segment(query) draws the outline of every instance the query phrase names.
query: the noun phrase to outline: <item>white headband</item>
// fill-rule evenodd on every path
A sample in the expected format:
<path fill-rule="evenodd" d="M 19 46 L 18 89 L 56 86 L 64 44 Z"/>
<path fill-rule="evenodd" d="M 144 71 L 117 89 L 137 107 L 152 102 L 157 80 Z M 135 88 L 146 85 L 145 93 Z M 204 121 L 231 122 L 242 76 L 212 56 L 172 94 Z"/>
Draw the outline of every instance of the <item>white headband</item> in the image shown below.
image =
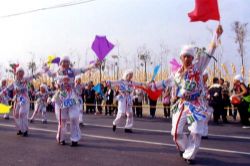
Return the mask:
<path fill-rule="evenodd" d="M 237 80 L 241 82 L 242 84 L 243 82 L 243 77 L 242 76 L 238 74 L 238 76 L 237 74 L 234 78 L 234 80 Z"/>
<path fill-rule="evenodd" d="M 180 55 L 180 56 L 185 55 L 189 55 L 193 57 L 195 56 L 195 51 L 194 46 L 190 45 L 184 45 L 181 50 Z"/>
<path fill-rule="evenodd" d="M 122 79 L 126 80 L 127 78 L 128 73 L 129 74 L 133 74 L 133 70 L 131 69 L 129 69 L 125 71 L 123 75 Z"/>

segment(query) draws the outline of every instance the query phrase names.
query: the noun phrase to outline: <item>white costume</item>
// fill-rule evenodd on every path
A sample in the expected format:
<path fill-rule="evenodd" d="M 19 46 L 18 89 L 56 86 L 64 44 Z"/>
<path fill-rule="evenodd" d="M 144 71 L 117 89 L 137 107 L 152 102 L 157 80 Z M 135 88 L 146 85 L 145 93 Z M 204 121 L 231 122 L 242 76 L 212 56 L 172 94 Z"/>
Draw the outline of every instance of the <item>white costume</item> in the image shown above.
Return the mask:
<path fill-rule="evenodd" d="M 201 95 L 203 102 L 204 107 L 205 109 L 206 115 L 206 119 L 204 121 L 204 126 L 203 130 L 202 137 L 204 137 L 204 138 L 208 136 L 208 123 L 210 119 L 213 112 L 213 108 L 209 106 L 207 98 L 208 98 L 208 88 L 206 84 L 204 82 L 204 90 L 203 90 Z M 205 75 L 208 75 L 208 73 L 203 73 L 203 77 Z"/>
<path fill-rule="evenodd" d="M 42 86 L 45 90 L 45 92 L 43 93 L 40 91 L 35 94 L 37 95 L 35 95 L 37 99 L 35 103 L 35 108 L 33 114 L 30 119 L 30 123 L 31 122 L 34 120 L 35 116 L 37 113 L 41 113 L 42 115 L 42 121 L 43 123 L 47 123 L 47 117 L 46 112 L 47 102 L 49 95 L 48 91 L 47 90 L 47 86 L 43 84 L 39 87 L 41 88 Z"/>
<path fill-rule="evenodd" d="M 79 123 L 82 124 L 83 124 L 83 104 L 82 93 L 84 88 L 84 84 L 79 83 L 75 83 L 75 90 L 77 97 L 78 95 L 79 104 L 79 108 L 80 112 L 79 117 Z M 78 80 L 76 79 L 80 79 L 80 77 L 76 77 L 75 79 Z"/>
<path fill-rule="evenodd" d="M 166 80 L 157 83 L 157 88 L 165 88 L 168 86 L 173 86 L 172 93 L 173 91 L 172 98 L 178 99 L 173 105 L 171 109 L 173 113 L 172 122 L 172 127 L 171 134 L 173 135 L 173 139 L 182 157 L 188 161 L 193 160 L 199 148 L 201 140 L 201 137 L 204 132 L 204 122 L 207 118 L 206 113 L 206 107 L 204 107 L 203 98 L 200 93 L 204 90 L 203 77 L 203 72 L 209 63 L 212 56 L 215 50 L 215 47 L 213 47 L 209 50 L 209 54 L 202 52 L 198 55 L 196 59 L 194 64 L 188 67 L 188 69 L 184 72 L 182 67 L 170 78 Z M 184 55 L 195 56 L 196 52 L 193 46 L 184 46 L 180 54 L 180 55 Z M 189 126 L 190 135 L 188 136 L 182 132 L 186 124 L 190 125 Z M 214 42 L 217 38 L 215 34 Z"/>
<path fill-rule="evenodd" d="M 2 95 L 3 92 L 9 90 L 13 90 L 14 92 L 14 96 L 13 101 L 14 99 L 13 113 L 16 126 L 17 130 L 19 131 L 18 134 L 19 135 L 24 134 L 24 136 L 27 136 L 28 132 L 28 118 L 30 106 L 30 100 L 28 94 L 28 83 L 30 82 L 40 74 L 37 74 L 37 75 L 30 77 L 25 77 L 21 80 L 17 80 L 17 79 L 5 89 L 6 90 L 1 91 L 0 95 Z M 23 69 L 19 67 L 20 68 L 16 71 L 18 72 L 20 71 L 24 71 Z"/>
<path fill-rule="evenodd" d="M 8 92 L 4 93 L 6 94 L 0 96 L 0 103 L 7 105 L 9 105 L 9 102 L 10 98 L 8 94 Z M 2 85 L 0 88 L 0 92 L 6 88 L 7 88 L 7 85 Z M 9 119 L 9 114 L 7 113 L 8 114 L 4 114 L 4 118 L 7 119 Z M 4 78 L 3 81 L 5 80 Z"/>
<path fill-rule="evenodd" d="M 75 76 L 84 73 L 89 69 L 71 69 L 73 68 L 63 69 L 61 66 L 58 71 L 55 73 L 50 72 L 47 67 L 45 71 L 48 75 L 56 78 L 58 87 L 57 91 L 53 97 L 51 101 L 55 103 L 55 112 L 58 122 L 58 130 L 56 138 L 59 143 L 65 144 L 66 135 L 67 131 L 67 122 L 69 119 L 70 123 L 70 139 L 72 142 L 72 146 L 73 144 L 77 145 L 77 143 L 80 139 L 81 137 L 81 133 L 79 125 L 79 116 L 80 112 L 79 105 L 80 103 L 79 98 L 75 91 L 74 86 Z M 63 83 L 64 79 L 68 79 L 69 81 L 68 86 Z M 62 61 L 67 60 L 65 61 L 69 61 L 69 57 L 63 57 Z"/>
<path fill-rule="evenodd" d="M 132 94 L 134 86 L 141 86 L 144 84 L 140 83 L 131 81 L 127 81 L 127 75 L 134 72 L 131 70 L 129 70 L 125 72 L 123 76 L 123 79 L 119 81 L 114 81 L 108 82 L 109 85 L 110 83 L 112 87 L 117 86 L 119 86 L 119 94 L 116 98 L 118 101 L 118 111 L 116 117 L 116 118 L 113 122 L 113 130 L 115 130 L 114 127 L 115 127 L 121 123 L 122 119 L 126 114 L 127 119 L 126 120 L 125 131 L 128 131 L 126 130 L 127 128 L 130 132 L 133 126 L 133 114 L 132 107 L 133 103 L 132 100 L 133 98 Z"/>

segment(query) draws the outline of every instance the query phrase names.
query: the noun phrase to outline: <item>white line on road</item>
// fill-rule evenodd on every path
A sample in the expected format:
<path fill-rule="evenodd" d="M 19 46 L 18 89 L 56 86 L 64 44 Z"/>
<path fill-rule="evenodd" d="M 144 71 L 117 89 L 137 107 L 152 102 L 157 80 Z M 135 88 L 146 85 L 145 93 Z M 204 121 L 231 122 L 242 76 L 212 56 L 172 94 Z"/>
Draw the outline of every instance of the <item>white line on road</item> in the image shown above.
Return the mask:
<path fill-rule="evenodd" d="M 213 134 L 208 134 L 208 136 L 217 137 L 226 138 L 241 139 L 250 140 L 250 137 L 243 136 L 229 135 Z M 142 131 L 152 132 L 161 133 L 171 134 L 171 131 L 165 130 L 148 129 L 138 128 L 133 128 L 133 130 Z M 105 125 L 90 123 L 84 123 L 85 126 L 101 127 L 104 128 L 112 128 L 112 126 L 110 125 Z M 48 122 L 53 123 L 57 123 L 57 121 L 53 120 L 48 120 Z M 36 121 L 42 121 L 42 119 L 36 119 Z M 119 128 L 123 128 L 121 127 L 116 127 Z M 13 118 L 12 115 L 11 118 Z"/>
<path fill-rule="evenodd" d="M 93 138 L 103 139 L 117 141 L 128 142 L 135 143 L 139 143 L 153 145 L 166 146 L 173 147 L 177 146 L 175 144 L 171 144 L 155 142 L 139 140 L 129 139 L 121 138 L 117 138 L 104 136 L 88 134 L 82 134 L 82 136 Z M 250 152 L 244 152 L 231 150 L 221 149 L 214 148 L 200 147 L 200 150 L 216 152 L 230 153 L 237 154 L 250 155 Z M 54 133 L 58 132 L 56 130 L 42 129 L 43 128 L 30 127 L 30 130 L 39 131 Z M 0 124 L 0 126 L 7 127 L 15 128 L 15 125 L 4 124 Z"/>

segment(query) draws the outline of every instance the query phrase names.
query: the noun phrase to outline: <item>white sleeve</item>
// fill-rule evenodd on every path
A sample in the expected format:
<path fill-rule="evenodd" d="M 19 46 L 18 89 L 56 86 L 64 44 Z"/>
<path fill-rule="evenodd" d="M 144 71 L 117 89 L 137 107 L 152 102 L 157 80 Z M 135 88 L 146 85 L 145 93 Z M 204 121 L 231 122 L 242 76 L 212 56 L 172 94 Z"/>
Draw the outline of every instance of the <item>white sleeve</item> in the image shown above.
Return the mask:
<path fill-rule="evenodd" d="M 142 86 L 147 84 L 140 82 L 136 82 L 132 81 L 131 84 L 134 86 Z"/>
<path fill-rule="evenodd" d="M 213 37 L 208 49 L 208 53 L 204 52 L 202 52 L 198 58 L 197 58 L 195 63 L 194 66 L 198 68 L 200 72 L 202 72 L 203 74 L 203 72 L 207 67 L 211 59 L 212 58 L 218 44 L 218 41 L 219 39 L 216 33 L 213 36 Z"/>
<path fill-rule="evenodd" d="M 156 89 L 161 90 L 166 89 L 168 87 L 172 87 L 174 85 L 174 81 L 173 76 L 170 76 L 168 79 L 157 82 L 155 84 Z"/>
<path fill-rule="evenodd" d="M 112 87 L 118 86 L 119 85 L 125 82 L 126 81 L 121 80 L 117 80 L 115 81 L 107 81 L 106 83 Z"/>
<path fill-rule="evenodd" d="M 89 70 L 88 68 L 80 68 L 76 69 L 73 69 L 75 75 L 83 74 Z"/>
<path fill-rule="evenodd" d="M 0 96 L 5 95 L 7 92 L 8 91 L 15 89 L 14 88 L 13 82 L 12 84 L 8 85 L 7 87 L 0 91 Z"/>

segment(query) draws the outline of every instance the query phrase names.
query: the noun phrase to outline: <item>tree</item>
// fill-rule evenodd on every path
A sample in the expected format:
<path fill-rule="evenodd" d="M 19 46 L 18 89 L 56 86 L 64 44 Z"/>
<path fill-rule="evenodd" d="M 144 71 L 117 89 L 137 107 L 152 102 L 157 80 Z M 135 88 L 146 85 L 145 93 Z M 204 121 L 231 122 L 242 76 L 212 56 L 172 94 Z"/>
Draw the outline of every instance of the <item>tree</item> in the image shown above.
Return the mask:
<path fill-rule="evenodd" d="M 33 75 L 37 68 L 36 65 L 36 64 L 33 60 L 29 62 L 28 65 L 28 70 L 30 70 L 32 75 Z"/>
<path fill-rule="evenodd" d="M 242 70 L 243 68 L 244 70 L 244 63 L 245 49 L 245 45 L 244 45 L 246 41 L 247 37 L 247 24 L 249 23 L 240 23 L 239 21 L 235 21 L 232 25 L 232 28 L 235 33 L 236 37 L 235 35 L 235 43 L 238 44 L 238 50 L 237 50 L 240 55 L 241 59 Z M 243 75 L 244 77 L 244 74 Z"/>
<path fill-rule="evenodd" d="M 143 63 L 144 67 L 145 81 L 147 81 L 147 63 L 150 62 L 151 58 L 151 52 L 144 46 L 142 47 L 140 47 L 137 52 L 138 52 L 138 56 L 139 60 L 141 60 Z"/>
<path fill-rule="evenodd" d="M 106 59 L 102 59 L 104 60 L 100 62 L 99 71 L 99 76 L 100 76 L 99 80 L 101 83 L 102 79 L 102 72 L 103 70 L 104 72 L 105 68 Z"/>

